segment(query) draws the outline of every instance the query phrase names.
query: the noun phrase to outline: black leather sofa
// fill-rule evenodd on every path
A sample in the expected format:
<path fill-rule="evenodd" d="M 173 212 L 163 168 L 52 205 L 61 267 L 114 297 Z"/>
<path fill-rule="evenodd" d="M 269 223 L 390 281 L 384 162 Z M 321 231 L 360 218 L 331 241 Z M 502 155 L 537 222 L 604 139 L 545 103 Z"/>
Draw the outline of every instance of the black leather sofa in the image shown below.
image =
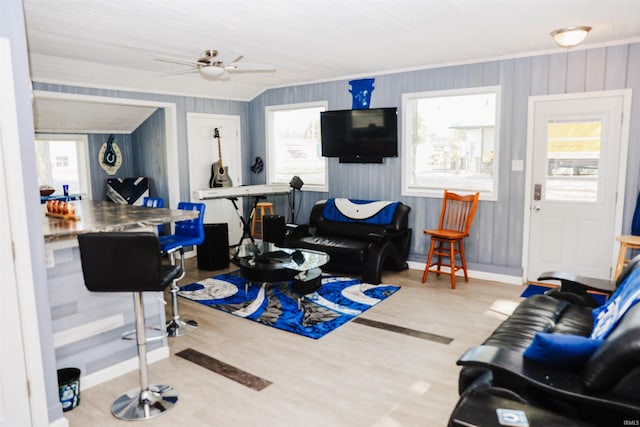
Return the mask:
<path fill-rule="evenodd" d="M 364 219 L 337 220 L 327 217 L 326 205 L 334 199 L 316 201 L 311 211 L 308 224 L 299 225 L 289 224 L 283 247 L 310 249 L 321 251 L 330 254 L 330 261 L 322 270 L 359 275 L 365 283 L 380 284 L 383 268 L 397 271 L 409 268 L 406 261 L 409 253 L 412 231 L 408 226 L 410 207 L 396 201 L 393 215 L 380 223 L 371 223 Z"/>
<path fill-rule="evenodd" d="M 449 421 L 449 426 L 468 425 L 500 425 L 495 421 L 497 408 L 518 408 L 529 415 L 528 425 L 588 425 L 605 426 L 640 425 L 640 304 L 632 305 L 598 347 L 585 363 L 562 368 L 522 356 L 538 332 L 589 336 L 594 326 L 593 308 L 597 305 L 584 290 L 614 291 L 618 286 L 640 292 L 640 276 L 632 274 L 640 265 L 640 255 L 625 268 L 615 283 L 586 279 L 563 274 L 550 274 L 545 277 L 561 280 L 562 286 L 546 293 L 529 297 L 519 304 L 515 310 L 480 346 L 468 350 L 457 362 L 461 367 L 459 379 L 460 399 Z"/>

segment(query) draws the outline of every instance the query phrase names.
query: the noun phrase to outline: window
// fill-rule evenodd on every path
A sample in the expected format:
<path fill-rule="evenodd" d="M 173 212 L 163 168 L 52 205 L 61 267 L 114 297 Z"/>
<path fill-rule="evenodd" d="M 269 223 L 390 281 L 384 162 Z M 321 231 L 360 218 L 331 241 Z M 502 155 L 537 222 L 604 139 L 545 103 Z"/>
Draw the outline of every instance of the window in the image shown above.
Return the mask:
<path fill-rule="evenodd" d="M 56 194 L 62 194 L 62 184 L 69 184 L 69 194 L 81 194 L 86 197 L 91 198 L 90 176 L 87 137 L 83 135 L 71 135 L 53 134 L 49 135 L 37 134 L 36 139 L 36 152 L 38 179 L 39 186 L 47 185 L 56 189 Z"/>
<path fill-rule="evenodd" d="M 444 189 L 461 192 L 480 192 L 483 199 L 497 200 L 499 121 L 499 87 L 484 87 L 471 89 L 405 94 L 403 98 L 404 135 L 403 150 L 405 154 L 403 164 L 403 195 L 441 196 Z"/>
<path fill-rule="evenodd" d="M 61 156 L 56 156 L 55 160 L 55 164 L 56 168 L 67 168 L 70 166 L 69 161 L 69 156 L 65 155 Z"/>
<path fill-rule="evenodd" d="M 327 110 L 326 102 L 291 105 L 273 106 L 266 108 L 266 139 L 268 183 L 278 184 L 283 183 L 288 184 L 293 176 L 299 176 L 304 183 L 304 190 L 328 191 L 327 176 L 327 160 L 321 156 L 320 112 Z"/>

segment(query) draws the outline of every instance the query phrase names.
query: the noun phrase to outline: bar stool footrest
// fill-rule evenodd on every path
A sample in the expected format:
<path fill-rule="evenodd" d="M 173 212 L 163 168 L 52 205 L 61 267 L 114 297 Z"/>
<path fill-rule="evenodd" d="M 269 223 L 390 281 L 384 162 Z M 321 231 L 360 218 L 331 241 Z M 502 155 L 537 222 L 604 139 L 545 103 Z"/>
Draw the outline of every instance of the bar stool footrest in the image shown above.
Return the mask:
<path fill-rule="evenodd" d="M 156 341 L 161 340 L 168 336 L 168 333 L 164 330 L 160 328 L 152 327 L 145 327 L 145 331 L 152 331 L 156 335 L 150 337 L 145 335 L 145 342 L 147 343 Z M 132 330 L 122 333 L 121 339 L 126 340 L 136 340 L 136 330 Z"/>

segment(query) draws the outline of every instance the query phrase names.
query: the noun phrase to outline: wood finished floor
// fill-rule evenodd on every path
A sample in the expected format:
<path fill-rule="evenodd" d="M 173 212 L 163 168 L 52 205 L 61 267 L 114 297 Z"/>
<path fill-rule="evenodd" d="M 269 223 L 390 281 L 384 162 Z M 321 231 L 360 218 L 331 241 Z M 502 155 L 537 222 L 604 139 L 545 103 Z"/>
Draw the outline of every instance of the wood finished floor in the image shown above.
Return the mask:
<path fill-rule="evenodd" d="M 400 285 L 403 289 L 360 316 L 372 322 L 349 322 L 317 341 L 259 324 L 180 298 L 179 307 L 182 318 L 198 320 L 200 327 L 190 335 L 169 339 L 171 357 L 149 365 L 149 383 L 170 384 L 179 392 L 179 402 L 170 412 L 143 424 L 155 426 L 186 426 L 355 427 L 445 426 L 457 399 L 457 359 L 466 349 L 483 341 L 505 317 L 504 312 L 518 302 L 522 287 L 470 279 L 468 283 L 458 279 L 456 290 L 450 289 L 450 277 L 430 275 L 427 285 L 420 284 L 422 271 L 408 270 L 403 272 L 383 274 L 383 283 Z M 124 425 L 128 423 L 114 418 L 109 411 L 116 396 L 138 385 L 139 377 L 136 371 L 81 392 L 81 403 L 77 408 L 65 414 L 71 427 Z M 270 383 L 258 391 L 175 354 L 189 349 L 249 374 Z M 198 270 L 194 259 L 189 259 L 188 274 L 179 284 L 183 285 L 220 273 Z M 392 330 L 379 329 L 378 323 L 393 325 Z"/>

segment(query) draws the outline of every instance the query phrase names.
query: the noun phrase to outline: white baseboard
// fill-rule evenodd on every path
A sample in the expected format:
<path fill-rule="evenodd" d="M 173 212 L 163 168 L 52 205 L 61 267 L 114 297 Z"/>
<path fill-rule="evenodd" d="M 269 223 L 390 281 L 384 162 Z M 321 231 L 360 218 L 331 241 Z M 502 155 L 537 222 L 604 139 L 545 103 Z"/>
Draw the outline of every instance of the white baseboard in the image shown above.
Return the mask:
<path fill-rule="evenodd" d="M 467 272 L 469 277 L 476 279 L 499 282 L 502 283 L 516 285 L 520 286 L 524 284 L 522 277 L 518 276 L 513 276 L 494 273 L 490 273 L 481 271 L 469 270 L 468 268 Z M 426 263 L 417 262 L 413 261 L 408 261 L 409 268 L 417 270 L 424 271 Z M 450 271 L 449 267 L 443 267 L 443 271 Z M 456 275 L 464 276 L 460 270 Z"/>
<path fill-rule="evenodd" d="M 139 369 L 138 357 L 134 357 L 102 370 L 82 376 L 80 380 L 81 390 L 85 390 L 115 378 L 122 375 Z M 147 353 L 147 362 L 152 363 L 167 358 L 170 354 L 169 347 L 165 346 Z"/>
<path fill-rule="evenodd" d="M 66 417 L 63 416 L 49 423 L 49 427 L 69 427 L 69 423 Z"/>

